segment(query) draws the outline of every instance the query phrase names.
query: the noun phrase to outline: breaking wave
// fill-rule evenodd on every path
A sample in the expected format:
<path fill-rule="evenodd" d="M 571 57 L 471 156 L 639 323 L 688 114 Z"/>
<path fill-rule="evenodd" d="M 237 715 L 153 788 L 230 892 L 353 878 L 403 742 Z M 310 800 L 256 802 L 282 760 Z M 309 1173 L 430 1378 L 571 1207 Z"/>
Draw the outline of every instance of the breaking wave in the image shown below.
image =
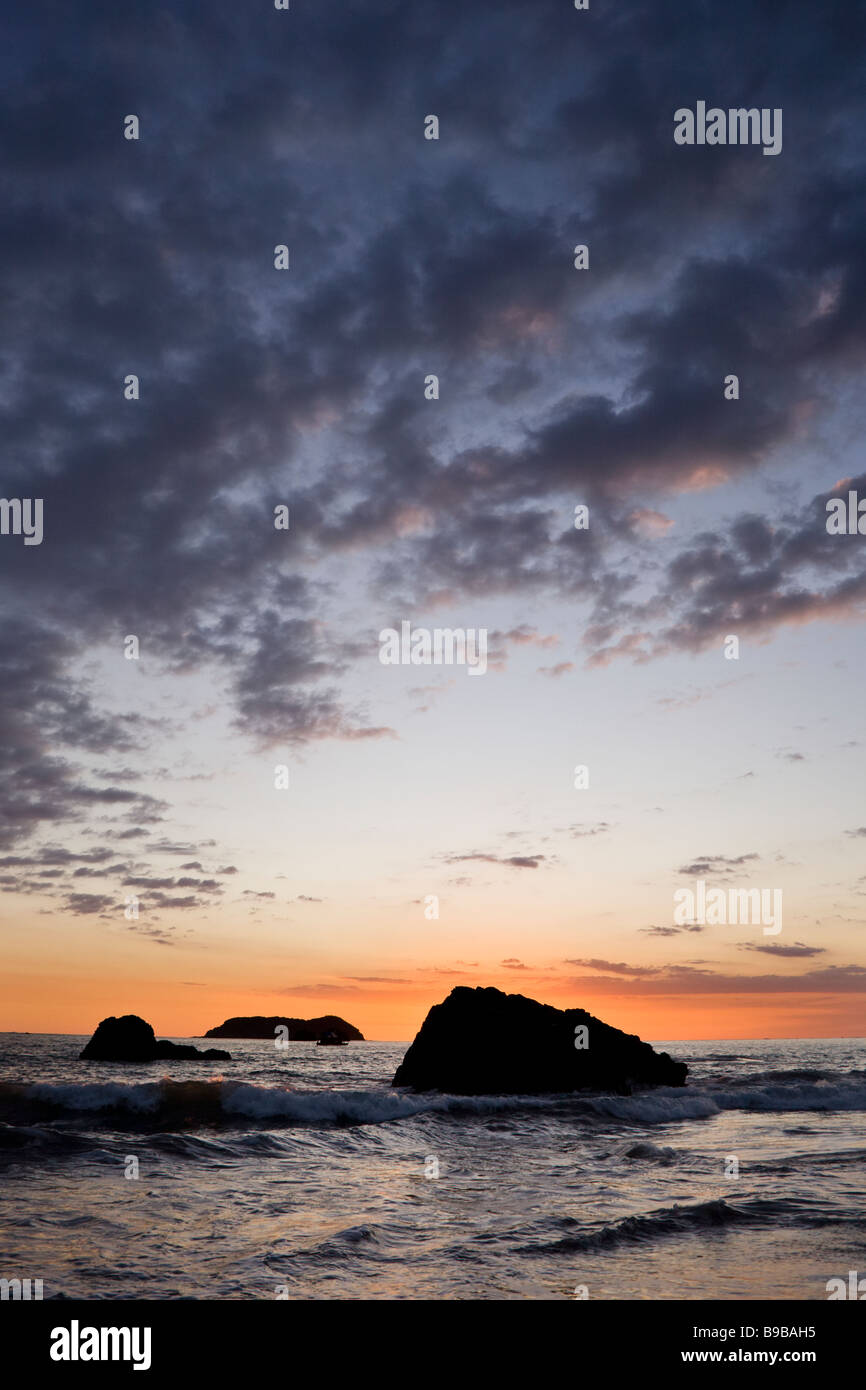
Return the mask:
<path fill-rule="evenodd" d="M 86 1119 L 89 1124 L 121 1122 L 131 1127 L 184 1129 L 199 1126 L 373 1125 L 394 1122 L 427 1113 L 456 1118 L 533 1110 L 591 1123 L 593 1119 L 643 1125 L 709 1117 L 725 1110 L 784 1112 L 866 1111 L 866 1080 L 862 1071 L 850 1074 L 768 1073 L 755 1084 L 657 1089 L 628 1096 L 602 1094 L 464 1097 L 434 1093 L 417 1094 L 390 1089 L 302 1091 L 227 1080 L 84 1083 L 0 1083 L 0 1122 L 26 1124 L 62 1117 Z"/>

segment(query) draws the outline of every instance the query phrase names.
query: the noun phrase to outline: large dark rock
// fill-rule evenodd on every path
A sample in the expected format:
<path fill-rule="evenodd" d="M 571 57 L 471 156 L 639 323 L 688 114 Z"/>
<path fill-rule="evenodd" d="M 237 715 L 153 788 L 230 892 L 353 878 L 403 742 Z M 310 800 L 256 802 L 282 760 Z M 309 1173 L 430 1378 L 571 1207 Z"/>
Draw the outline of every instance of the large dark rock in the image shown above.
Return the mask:
<path fill-rule="evenodd" d="M 101 1021 L 91 1039 L 79 1055 L 80 1059 L 119 1062 L 144 1062 L 191 1059 L 219 1061 L 231 1060 L 231 1054 L 217 1049 L 200 1050 L 191 1045 L 175 1044 L 168 1041 L 157 1041 L 152 1026 L 136 1015 L 112 1016 Z"/>
<path fill-rule="evenodd" d="M 531 1094 L 596 1089 L 626 1093 L 639 1086 L 684 1086 L 688 1067 L 653 1049 L 649 1044 L 608 1025 L 581 1009 L 560 1010 L 519 995 L 506 994 L 496 989 L 456 987 L 444 1002 L 432 1007 L 396 1073 L 392 1085 L 469 1095 L 490 1094 Z M 576 1047 L 576 1029 L 580 1024 L 587 1028 L 587 1048 Z"/>
<path fill-rule="evenodd" d="M 207 1031 L 205 1036 L 209 1038 L 235 1038 L 274 1039 L 277 1027 L 284 1026 L 288 1028 L 289 1041 L 318 1041 L 327 1033 L 335 1034 L 341 1041 L 364 1041 L 363 1034 L 355 1027 L 338 1016 L 327 1016 L 306 1020 L 281 1016 L 266 1017 L 254 1016 L 230 1018 L 220 1025 Z"/>

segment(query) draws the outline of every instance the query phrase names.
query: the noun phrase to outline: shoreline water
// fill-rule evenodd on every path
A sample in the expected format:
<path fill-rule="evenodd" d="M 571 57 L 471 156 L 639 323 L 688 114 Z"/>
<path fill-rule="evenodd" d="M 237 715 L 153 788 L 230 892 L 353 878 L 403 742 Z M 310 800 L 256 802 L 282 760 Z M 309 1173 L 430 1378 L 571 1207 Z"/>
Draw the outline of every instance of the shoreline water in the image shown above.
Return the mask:
<path fill-rule="evenodd" d="M 0 1035 L 0 1165 L 3 1171 L 2 1269 L 44 1279 L 45 1297 L 273 1299 L 282 1287 L 290 1298 L 573 1298 L 580 1284 L 595 1298 L 826 1299 L 826 1282 L 862 1265 L 866 1223 L 866 1042 L 854 1039 L 665 1043 L 665 1048 L 693 1068 L 686 1088 L 649 1090 L 631 1096 L 453 1097 L 396 1091 L 387 1084 L 404 1045 L 370 1043 L 336 1050 L 294 1043 L 284 1052 L 251 1040 L 207 1078 L 195 1062 L 122 1066 L 78 1062 L 77 1037 Z"/>

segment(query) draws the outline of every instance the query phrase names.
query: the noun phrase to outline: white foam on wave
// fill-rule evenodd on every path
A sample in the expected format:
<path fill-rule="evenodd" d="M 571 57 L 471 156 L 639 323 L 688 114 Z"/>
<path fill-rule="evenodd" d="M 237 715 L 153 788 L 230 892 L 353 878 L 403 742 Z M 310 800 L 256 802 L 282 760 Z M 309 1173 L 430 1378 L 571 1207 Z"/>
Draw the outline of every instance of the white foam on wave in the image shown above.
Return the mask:
<path fill-rule="evenodd" d="M 544 1109 L 561 1102 L 561 1097 L 521 1097 L 501 1096 L 461 1097 L 435 1093 L 415 1094 L 399 1091 L 340 1091 L 306 1092 L 277 1090 L 240 1083 L 234 1086 L 223 1101 L 223 1111 L 263 1119 L 278 1117 L 303 1123 L 330 1122 L 380 1123 L 406 1118 L 423 1113 L 468 1113 L 483 1114 L 528 1107 Z"/>
<path fill-rule="evenodd" d="M 720 1109 L 735 1109 L 773 1112 L 792 1111 L 856 1111 L 866 1109 L 866 1086 L 859 1078 L 857 1082 L 836 1082 L 824 1081 L 811 1084 L 800 1083 L 795 1085 L 776 1084 L 762 1087 L 713 1091 L 713 1097 Z"/>
<path fill-rule="evenodd" d="M 117 1083 L 58 1084 L 38 1083 L 22 1086 L 20 1093 L 29 1099 L 55 1105 L 64 1109 L 95 1112 L 101 1110 L 118 1108 L 144 1113 L 156 1112 L 164 1098 L 163 1082 L 141 1083 Z"/>
<path fill-rule="evenodd" d="M 417 1094 L 396 1090 L 340 1090 L 304 1091 L 215 1079 L 199 1082 L 178 1082 L 166 1079 L 145 1083 L 123 1082 L 68 1084 L 35 1083 L 7 1088 L 0 1085 L 0 1099 L 5 1088 L 7 1100 L 11 1090 L 26 1101 L 46 1104 L 62 1110 L 89 1113 L 121 1111 L 151 1117 L 182 1107 L 187 1123 L 199 1108 L 203 1119 L 213 1117 L 214 1108 L 226 1116 L 313 1124 L 344 1123 L 385 1123 L 428 1112 L 483 1114 L 528 1107 L 546 1109 L 563 1098 L 494 1096 L 464 1097 L 434 1093 Z"/>
<path fill-rule="evenodd" d="M 415 1094 L 397 1089 L 304 1091 L 213 1079 L 199 1082 L 156 1081 L 141 1083 L 112 1082 L 73 1084 L 36 1083 L 12 1088 L 0 1087 L 8 1098 L 11 1088 L 28 1101 L 46 1103 L 62 1110 L 90 1113 L 120 1111 L 143 1116 L 171 1115 L 180 1105 L 187 1126 L 200 1110 L 202 1121 L 215 1115 L 303 1124 L 376 1124 L 397 1121 L 421 1114 L 477 1115 L 531 1109 L 618 1120 L 626 1123 L 657 1124 L 704 1118 L 728 1110 L 783 1112 L 866 1110 L 866 1085 L 860 1077 L 849 1079 L 717 1089 L 711 1087 L 660 1088 L 630 1096 L 577 1094 L 566 1096 L 492 1096 L 464 1097 L 437 1093 Z"/>
<path fill-rule="evenodd" d="M 770 1113 L 813 1111 L 851 1111 L 866 1110 L 866 1086 L 859 1078 L 855 1081 L 778 1084 L 767 1086 L 717 1089 L 711 1086 L 704 1088 L 661 1088 L 627 1097 L 603 1096 L 588 1098 L 587 1103 L 596 1113 L 624 1120 L 650 1124 L 705 1117 L 727 1110 L 756 1111 Z"/>

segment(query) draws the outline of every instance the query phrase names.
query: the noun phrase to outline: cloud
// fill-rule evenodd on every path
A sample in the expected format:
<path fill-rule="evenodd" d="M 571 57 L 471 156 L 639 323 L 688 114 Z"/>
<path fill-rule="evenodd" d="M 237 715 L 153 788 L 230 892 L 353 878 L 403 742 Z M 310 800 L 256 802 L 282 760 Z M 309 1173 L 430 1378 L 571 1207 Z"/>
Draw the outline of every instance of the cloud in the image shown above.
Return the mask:
<path fill-rule="evenodd" d="M 654 926 L 637 929 L 641 932 L 655 936 L 664 937 L 668 937 L 680 934 L 684 932 L 699 933 L 706 929 L 704 925 L 692 924 L 693 925 L 671 926 Z"/>
<path fill-rule="evenodd" d="M 628 520 L 632 527 L 637 530 L 643 535 L 649 537 L 663 536 L 673 527 L 674 523 L 672 519 L 657 511 L 646 508 L 635 508 L 629 515 Z"/>
<path fill-rule="evenodd" d="M 537 672 L 552 678 L 557 678 L 575 669 L 574 663 L 570 661 L 565 661 L 549 667 L 538 667 Z"/>
<path fill-rule="evenodd" d="M 651 598 L 638 605 L 622 599 L 606 607 L 604 618 L 588 628 L 589 665 L 604 665 L 622 653 L 643 661 L 680 651 L 701 651 L 730 631 L 741 637 L 766 638 L 782 628 L 820 621 L 861 620 L 866 612 L 866 566 L 844 537 L 830 536 L 825 529 L 826 505 L 836 489 L 815 496 L 796 515 L 776 525 L 755 514 L 745 514 L 726 528 L 702 533 L 672 557 Z M 861 496 L 866 490 L 866 474 L 850 481 Z M 649 625 L 649 618 L 669 614 L 669 623 Z M 801 753 L 782 754 L 791 761 L 804 760 Z"/>
<path fill-rule="evenodd" d="M 606 976 L 588 975 L 568 978 L 562 982 L 574 990 L 591 994 L 659 996 L 741 995 L 826 994 L 833 995 L 866 994 L 866 967 L 851 964 L 808 971 L 799 975 L 759 975 L 727 974 L 690 966 L 667 966 L 650 975 L 622 978 L 613 974 Z"/>
<path fill-rule="evenodd" d="M 607 822 L 599 822 L 594 824 L 586 824 L 576 823 L 569 827 L 567 832 L 575 838 L 593 837 L 606 832 L 612 828 L 611 824 Z"/>
<path fill-rule="evenodd" d="M 200 849 L 215 847 L 215 841 L 211 840 L 202 841 L 197 843 L 180 843 L 168 841 L 163 839 L 149 844 L 148 853 L 163 853 L 183 856 Z M 225 869 L 219 872 L 227 872 Z"/>
<path fill-rule="evenodd" d="M 780 957 L 795 958 L 809 958 L 825 953 L 825 948 L 815 947 L 810 947 L 802 943 L 797 943 L 786 945 L 775 943 L 754 943 L 748 942 L 740 944 L 740 949 L 747 950 Z"/>
<path fill-rule="evenodd" d="M 755 852 L 733 858 L 717 855 L 700 856 L 692 863 L 681 867 L 677 872 L 684 875 L 703 877 L 712 874 L 716 875 L 731 874 L 733 870 L 761 857 Z"/>
<path fill-rule="evenodd" d="M 451 0 L 437 8 L 459 62 L 432 62 L 424 8 L 373 2 L 307 14 L 302 46 L 290 25 L 251 26 L 230 0 L 213 0 L 205 27 L 184 10 L 56 9 L 49 51 L 40 51 L 25 20 L 13 26 L 14 65 L 0 94 L 0 170 L 8 188 L 0 293 L 16 332 L 4 366 L 5 492 L 45 497 L 46 538 L 39 550 L 3 544 L 0 567 L 9 620 L 0 641 L 0 849 L 9 853 L 95 829 L 193 862 L 206 845 L 175 844 L 176 803 L 139 792 L 175 725 L 114 701 L 93 656 L 121 671 L 123 634 L 141 635 L 148 673 L 171 709 L 183 675 L 207 684 L 191 720 L 219 709 L 232 729 L 233 756 L 333 739 L 358 755 L 399 733 L 360 691 L 376 655 L 349 609 L 423 600 L 497 613 L 490 664 L 555 648 L 559 638 L 520 618 L 548 597 L 580 610 L 589 667 L 703 651 L 729 630 L 762 640 L 787 627 L 865 616 L 866 564 L 860 538 L 828 537 L 822 519 L 830 491 L 758 511 L 753 480 L 814 428 L 820 437 L 862 369 L 866 303 L 861 149 L 811 117 L 832 111 L 835 132 L 862 127 L 861 18 L 852 12 L 840 26 L 806 7 L 793 24 L 740 43 L 753 18 L 746 0 L 703 9 L 696 26 L 676 26 L 648 0 L 595 17 L 576 88 L 570 46 L 550 42 L 563 18 L 562 0 L 499 7 L 496 24 Z M 748 149 L 685 150 L 673 146 L 671 95 L 698 48 L 705 90 L 724 90 L 735 48 L 740 89 L 766 107 L 784 90 L 798 159 L 767 160 Z M 160 93 L 137 144 L 104 136 L 133 87 Z M 420 90 L 431 109 L 460 114 L 435 150 L 396 111 L 412 111 Z M 433 363 L 448 394 L 448 430 L 417 386 Z M 594 248 L 591 275 L 574 273 L 569 256 L 578 238 Z M 544 855 L 455 857 L 536 869 Z M 681 498 L 700 502 L 698 528 L 668 516 Z M 142 407 L 121 398 L 126 366 L 142 378 Z M 745 387 L 735 407 L 719 387 L 734 362 Z M 292 274 L 272 269 L 275 238 L 292 245 Z M 572 528 L 574 500 L 591 505 L 590 530 Z M 291 501 L 291 530 L 274 530 L 273 506 Z M 560 195 L 580 165 L 579 206 Z M 573 669 L 566 661 L 538 668 L 553 679 Z"/>
<path fill-rule="evenodd" d="M 138 922 L 125 924 L 128 930 L 134 932 L 137 936 L 151 941 L 159 945 L 172 946 L 176 944 L 172 934 L 175 928 L 171 927 L 157 926 L 151 924 Z"/>
<path fill-rule="evenodd" d="M 65 902 L 66 910 L 76 915 L 88 915 L 103 914 L 116 906 L 115 899 L 107 895 L 75 893 L 67 896 Z"/>
<path fill-rule="evenodd" d="M 328 984 L 318 983 L 289 986 L 278 989 L 275 992 L 281 995 L 295 995 L 301 997 L 317 998 L 321 997 L 325 998 L 341 995 L 356 995 L 360 992 L 355 984 Z"/>
<path fill-rule="evenodd" d="M 565 964 L 573 965 L 600 971 L 611 974 L 623 975 L 638 978 L 660 974 L 662 967 L 632 966 L 623 963 L 616 963 L 601 959 L 566 959 Z"/>
<path fill-rule="evenodd" d="M 387 984 L 396 984 L 403 985 L 413 983 L 412 980 L 395 977 L 363 976 L 346 976 L 343 978 L 362 983 Z"/>
<path fill-rule="evenodd" d="M 525 868 L 536 869 L 545 861 L 546 856 L 542 854 L 502 856 L 486 853 L 473 852 L 462 854 L 453 853 L 442 856 L 445 862 L 451 864 L 470 861 L 476 861 L 506 866 L 516 868 Z"/>
<path fill-rule="evenodd" d="M 490 643 L 510 643 L 516 645 L 524 645 L 529 644 L 543 648 L 549 648 L 555 646 L 559 643 L 559 637 L 553 634 L 542 635 L 534 628 L 526 624 L 522 624 L 507 631 L 495 631 L 490 634 Z"/>
<path fill-rule="evenodd" d="M 147 910 L 155 908 L 173 910 L 186 910 L 203 907 L 204 903 L 194 895 L 171 895 L 160 890 L 147 890 L 143 893 L 142 902 Z"/>
<path fill-rule="evenodd" d="M 418 967 L 418 974 L 432 974 L 438 977 L 464 977 L 469 973 L 468 971 L 436 966 L 437 967 Z"/>
<path fill-rule="evenodd" d="M 0 858 L 0 867 L 19 866 L 54 865 L 70 866 L 74 864 L 106 864 L 113 856 L 113 850 L 103 847 L 95 848 L 88 851 L 73 852 L 63 848 L 51 846 L 42 846 L 30 855 L 10 855 Z"/>

